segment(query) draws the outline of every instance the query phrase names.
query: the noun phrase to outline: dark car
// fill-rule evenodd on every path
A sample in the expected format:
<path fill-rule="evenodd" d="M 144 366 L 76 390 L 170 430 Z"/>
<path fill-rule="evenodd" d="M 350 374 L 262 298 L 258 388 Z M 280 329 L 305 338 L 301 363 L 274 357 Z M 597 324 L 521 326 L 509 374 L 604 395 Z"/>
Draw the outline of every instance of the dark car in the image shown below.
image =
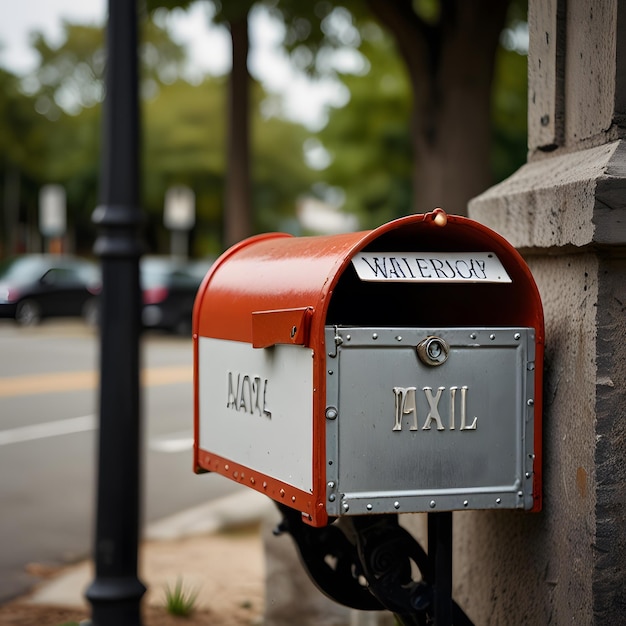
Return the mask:
<path fill-rule="evenodd" d="M 143 300 L 142 320 L 144 327 L 170 331 L 182 335 L 191 335 L 193 305 L 198 288 L 210 264 L 190 263 L 173 259 L 169 257 L 148 257 L 141 258 L 140 270 Z"/>
<path fill-rule="evenodd" d="M 0 317 L 13 318 L 21 325 L 33 325 L 48 317 L 82 317 L 91 325 L 96 321 L 98 308 L 97 299 L 101 284 L 98 266 L 85 259 L 68 255 L 33 254 L 16 257 L 0 262 Z"/>

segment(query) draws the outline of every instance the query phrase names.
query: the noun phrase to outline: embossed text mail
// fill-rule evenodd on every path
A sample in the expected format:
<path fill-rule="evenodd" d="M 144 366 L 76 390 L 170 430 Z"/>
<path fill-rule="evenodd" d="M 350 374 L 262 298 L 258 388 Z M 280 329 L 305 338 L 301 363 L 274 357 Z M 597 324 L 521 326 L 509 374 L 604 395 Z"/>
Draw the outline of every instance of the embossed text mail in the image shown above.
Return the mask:
<path fill-rule="evenodd" d="M 227 408 L 252 414 L 256 412 L 263 417 L 271 418 L 271 412 L 268 408 L 266 403 L 268 379 L 257 376 L 252 376 L 245 374 L 237 373 L 235 379 L 232 371 L 228 371 Z"/>
<path fill-rule="evenodd" d="M 418 422 L 417 387 L 392 387 L 395 400 L 395 415 L 393 431 L 401 431 L 403 418 L 409 415 L 410 431 L 419 431 Z M 448 389 L 449 397 L 449 413 L 447 417 L 448 430 L 456 430 L 456 414 L 457 404 L 460 404 L 460 422 L 459 431 L 477 430 L 478 417 L 474 417 L 471 424 L 467 424 L 467 402 L 468 386 L 452 386 Z M 432 388 L 427 386 L 422 388 L 426 402 L 428 411 L 421 430 L 431 430 L 431 426 L 434 422 L 438 431 L 446 430 L 444 420 L 440 414 L 439 405 L 442 394 L 446 391 L 446 387 L 438 387 L 436 394 L 434 396 Z"/>

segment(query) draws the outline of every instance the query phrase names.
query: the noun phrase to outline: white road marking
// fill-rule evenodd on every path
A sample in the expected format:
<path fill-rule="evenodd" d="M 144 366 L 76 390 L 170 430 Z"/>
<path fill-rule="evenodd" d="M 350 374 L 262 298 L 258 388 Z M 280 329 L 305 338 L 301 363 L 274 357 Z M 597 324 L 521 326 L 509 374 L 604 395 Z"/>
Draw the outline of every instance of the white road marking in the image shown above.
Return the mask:
<path fill-rule="evenodd" d="M 96 415 L 87 415 L 81 417 L 71 418 L 9 429 L 0 432 L 0 446 L 48 438 L 57 436 L 74 434 L 96 430 L 98 426 Z M 193 446 L 193 437 L 189 436 L 187 431 L 169 434 L 149 441 L 148 446 L 152 451 L 167 453 L 175 453 L 190 450 Z"/>
<path fill-rule="evenodd" d="M 97 426 L 96 418 L 93 414 L 80 417 L 72 418 L 37 424 L 0 431 L 0 446 L 63 435 L 71 434 L 95 430 Z"/>
<path fill-rule="evenodd" d="M 152 439 L 148 444 L 150 449 L 157 452 L 174 453 L 189 450 L 193 447 L 194 440 L 192 436 L 190 436 L 188 431 L 178 431 L 180 432 L 170 433 L 157 438 Z"/>

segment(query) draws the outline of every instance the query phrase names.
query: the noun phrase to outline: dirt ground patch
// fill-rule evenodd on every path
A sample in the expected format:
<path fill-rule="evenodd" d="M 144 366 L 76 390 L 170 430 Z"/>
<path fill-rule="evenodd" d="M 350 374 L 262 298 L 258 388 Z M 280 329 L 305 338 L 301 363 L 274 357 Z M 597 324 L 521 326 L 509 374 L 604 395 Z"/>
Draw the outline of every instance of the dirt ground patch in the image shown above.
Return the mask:
<path fill-rule="evenodd" d="M 149 541 L 140 550 L 140 566 L 139 577 L 148 589 L 142 601 L 142 626 L 250 626 L 261 623 L 264 609 L 264 568 L 263 551 L 258 529 L 239 531 L 168 541 Z M 65 568 L 53 574 L 30 594 L 0 606 L 0 626 L 63 626 L 90 619 L 91 607 L 83 598 L 84 589 L 93 581 L 93 567 L 89 561 Z M 179 617 L 169 614 L 166 609 L 166 587 L 173 588 L 180 579 L 185 592 L 198 592 L 194 612 L 188 617 Z"/>
<path fill-rule="evenodd" d="M 82 620 L 89 619 L 90 615 L 89 610 L 72 607 L 66 607 L 12 603 L 0 607 L 0 626 L 66 626 L 77 624 Z M 188 617 L 175 617 L 166 612 L 164 608 L 148 606 L 143 608 L 142 615 L 143 626 L 205 626 L 209 624 L 213 626 L 250 626 L 260 623 L 260 617 L 253 607 L 248 608 L 242 607 L 235 609 L 231 615 L 219 615 L 212 611 L 204 610 L 198 610 Z"/>

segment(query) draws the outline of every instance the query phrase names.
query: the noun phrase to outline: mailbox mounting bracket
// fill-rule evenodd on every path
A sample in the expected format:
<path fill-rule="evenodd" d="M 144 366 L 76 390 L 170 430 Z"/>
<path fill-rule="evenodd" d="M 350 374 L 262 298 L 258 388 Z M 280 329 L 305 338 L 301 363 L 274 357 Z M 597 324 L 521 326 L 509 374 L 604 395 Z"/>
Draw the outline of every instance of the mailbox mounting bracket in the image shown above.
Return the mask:
<path fill-rule="evenodd" d="M 451 512 L 429 513 L 429 551 L 428 555 L 410 533 L 400 526 L 396 514 L 344 517 L 323 528 L 314 528 L 304 523 L 297 511 L 277 503 L 283 519 L 276 529 L 275 534 L 289 533 L 297 546 L 304 566 L 310 578 L 323 593 L 340 604 L 360 610 L 389 610 L 405 626 L 424 626 L 431 623 L 440 626 L 472 626 L 472 622 L 451 597 L 452 564 L 451 559 L 452 527 Z M 415 581 L 412 577 L 412 564 L 416 565 L 422 579 Z"/>

